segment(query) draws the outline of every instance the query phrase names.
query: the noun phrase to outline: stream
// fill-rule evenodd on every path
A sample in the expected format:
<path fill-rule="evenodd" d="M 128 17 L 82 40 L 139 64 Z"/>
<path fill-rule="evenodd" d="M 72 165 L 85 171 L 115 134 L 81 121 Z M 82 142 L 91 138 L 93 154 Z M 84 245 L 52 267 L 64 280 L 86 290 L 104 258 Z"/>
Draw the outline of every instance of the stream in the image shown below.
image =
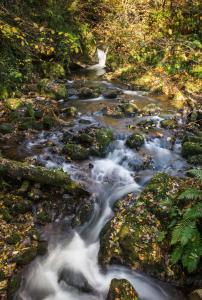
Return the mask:
<path fill-rule="evenodd" d="M 81 128 L 101 124 L 112 129 L 115 137 L 104 158 L 97 158 L 93 157 L 80 163 L 67 162 L 64 157 L 57 153 L 50 152 L 48 148 L 42 146 L 51 140 L 58 148 L 62 147 L 61 137 L 62 132 L 54 130 L 40 133 L 26 141 L 24 145 L 29 153 L 31 152 L 36 161 L 50 168 L 61 168 L 70 174 L 73 179 L 84 182 L 88 189 L 93 194 L 94 207 L 92 215 L 83 225 L 67 231 L 66 236 L 59 237 L 53 230 L 48 249 L 48 254 L 35 260 L 25 272 L 23 282 L 19 291 L 16 296 L 16 300 L 102 300 L 106 299 L 111 280 L 125 278 L 133 285 L 141 300 L 174 300 L 186 299 L 175 288 L 170 285 L 156 280 L 144 274 L 119 265 L 112 265 L 103 269 L 98 263 L 98 254 L 100 246 L 99 236 L 104 226 L 113 216 L 113 206 L 117 200 L 130 193 L 137 195 L 142 191 L 145 185 L 155 173 L 161 171 L 178 176 L 183 176 L 183 171 L 187 168 L 187 164 L 180 154 L 181 148 L 180 142 L 177 138 L 173 143 L 170 137 L 172 133 L 167 129 L 161 128 L 160 121 L 174 115 L 179 123 L 183 122 L 180 115 L 177 115 L 175 109 L 165 99 L 153 98 L 142 92 L 129 90 L 127 86 L 122 86 L 118 84 L 104 81 L 98 77 L 93 76 L 66 82 L 71 93 L 69 102 L 78 108 L 79 114 L 71 121 L 71 129 L 76 132 Z M 82 86 L 99 85 L 108 90 L 113 89 L 121 92 L 132 100 L 141 108 L 150 103 L 158 104 L 162 109 L 161 113 L 150 117 L 155 123 L 154 129 L 147 133 L 143 132 L 145 139 L 145 143 L 139 151 L 129 149 L 125 144 L 127 137 L 133 132 L 129 125 L 134 123 L 134 117 L 114 118 L 103 114 L 103 108 L 107 105 L 117 106 L 117 99 L 107 99 L 104 95 L 91 99 L 79 99 L 74 92 L 82 81 Z M 144 161 L 149 156 L 152 167 L 140 168 Z M 61 99 L 60 103 L 61 107 L 65 107 L 65 103 Z M 135 120 L 143 120 L 144 116 L 138 116 Z"/>

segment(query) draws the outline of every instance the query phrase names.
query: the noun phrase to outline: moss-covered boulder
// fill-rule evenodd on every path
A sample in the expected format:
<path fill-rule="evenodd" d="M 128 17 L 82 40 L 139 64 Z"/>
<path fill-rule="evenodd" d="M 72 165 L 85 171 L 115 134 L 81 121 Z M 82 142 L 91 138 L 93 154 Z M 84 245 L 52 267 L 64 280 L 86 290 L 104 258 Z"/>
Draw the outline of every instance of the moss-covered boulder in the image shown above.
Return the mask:
<path fill-rule="evenodd" d="M 36 247 L 32 247 L 25 250 L 25 251 L 16 256 L 13 260 L 18 266 L 21 266 L 29 264 L 37 255 L 37 249 Z"/>
<path fill-rule="evenodd" d="M 75 106 L 71 106 L 65 109 L 65 111 L 66 115 L 69 116 L 73 117 L 76 116 L 77 112 L 77 108 Z"/>
<path fill-rule="evenodd" d="M 119 280 L 117 279 L 113 279 L 111 282 L 109 291 L 107 296 L 107 300 L 115 300 L 119 299 L 120 300 L 138 300 L 138 296 L 134 288 L 133 287 L 127 280 L 123 279 Z"/>
<path fill-rule="evenodd" d="M 187 158 L 192 156 L 202 154 L 202 144 L 200 143 L 188 142 L 184 142 L 182 146 L 182 152 L 183 156 Z"/>
<path fill-rule="evenodd" d="M 186 280 L 186 273 L 182 268 L 180 263 L 173 264 L 171 258 L 171 254 L 173 250 L 171 243 L 172 230 L 173 222 L 179 217 L 178 212 L 183 210 L 183 207 L 189 207 L 191 202 L 179 202 L 178 195 L 187 188 L 201 188 L 201 182 L 190 178 L 188 179 L 173 177 L 163 173 L 160 173 L 155 175 L 138 198 L 130 195 L 117 203 L 115 209 L 115 217 L 106 225 L 101 234 L 101 243 L 99 259 L 102 264 L 119 263 L 129 266 L 134 269 L 146 272 L 162 280 L 171 280 L 176 281 L 180 284 L 184 284 Z"/>
<path fill-rule="evenodd" d="M 23 101 L 22 99 L 14 98 L 10 98 L 6 100 L 5 101 L 5 105 L 8 109 L 16 111 L 14 110 L 16 110 L 22 106 L 23 105 Z"/>
<path fill-rule="evenodd" d="M 100 151 L 104 151 L 108 145 L 112 142 L 113 138 L 113 133 L 111 129 L 107 128 L 101 128 L 96 131 L 96 142 L 98 147 Z"/>
<path fill-rule="evenodd" d="M 163 128 L 172 129 L 176 128 L 177 127 L 177 123 L 175 119 L 164 119 L 166 120 L 162 120 L 160 123 Z"/>
<path fill-rule="evenodd" d="M 1 124 L 0 125 L 0 133 L 5 134 L 11 133 L 12 132 L 14 128 L 12 124 L 8 123 L 3 123 Z"/>
<path fill-rule="evenodd" d="M 132 115 L 136 114 L 139 110 L 136 104 L 131 102 L 131 103 L 122 104 L 121 107 L 121 108 L 125 115 Z"/>
<path fill-rule="evenodd" d="M 141 112 L 145 115 L 155 115 L 160 113 L 161 112 L 161 108 L 157 105 L 153 103 L 151 103 L 147 105 L 142 108 Z"/>
<path fill-rule="evenodd" d="M 64 78 L 65 76 L 65 71 L 63 65 L 59 63 L 53 62 L 44 62 L 42 66 L 44 75 L 47 78 L 55 79 L 60 78 Z"/>
<path fill-rule="evenodd" d="M 107 99 L 116 99 L 117 97 L 120 93 L 120 91 L 116 89 L 108 89 L 103 92 L 103 96 Z"/>
<path fill-rule="evenodd" d="M 84 160 L 88 158 L 90 153 L 89 154 L 89 149 L 78 144 L 71 143 L 67 143 L 63 148 L 63 153 L 67 154 L 71 159 L 80 161 Z"/>
<path fill-rule="evenodd" d="M 99 93 L 97 89 L 95 89 L 87 87 L 83 87 L 81 88 L 80 88 L 78 92 L 78 96 L 82 99 L 95 98 L 99 96 Z"/>
<path fill-rule="evenodd" d="M 144 143 L 144 137 L 140 134 L 136 134 L 138 133 L 134 134 L 133 134 L 127 138 L 126 143 L 126 144 L 128 147 L 133 149 L 133 148 L 137 150 L 141 149 L 140 148 Z"/>

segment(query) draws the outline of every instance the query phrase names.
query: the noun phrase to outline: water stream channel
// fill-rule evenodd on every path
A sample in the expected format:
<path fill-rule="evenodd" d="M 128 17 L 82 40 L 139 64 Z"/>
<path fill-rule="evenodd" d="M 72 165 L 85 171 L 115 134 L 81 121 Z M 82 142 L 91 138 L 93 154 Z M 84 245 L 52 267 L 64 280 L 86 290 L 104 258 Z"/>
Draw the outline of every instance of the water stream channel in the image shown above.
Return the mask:
<path fill-rule="evenodd" d="M 42 132 L 26 141 L 24 145 L 29 153 L 31 151 L 36 160 L 50 168 L 60 168 L 71 174 L 72 178 L 79 181 L 83 181 L 93 195 L 94 207 L 92 215 L 83 225 L 70 230 L 60 240 L 53 228 L 52 237 L 49 243 L 48 254 L 35 260 L 25 272 L 23 283 L 15 299 L 20 300 L 85 300 L 106 299 L 111 280 L 115 278 L 125 278 L 133 285 L 141 300 L 179 300 L 184 298 L 176 289 L 169 285 L 156 280 L 146 275 L 120 265 L 111 265 L 104 269 L 98 264 L 98 254 L 100 246 L 99 236 L 104 226 L 113 216 L 113 206 L 115 202 L 129 193 L 139 194 L 143 190 L 144 186 L 155 173 L 160 171 L 179 176 L 183 176 L 183 171 L 188 166 L 180 154 L 181 146 L 177 138 L 174 142 L 170 139 L 171 134 L 169 130 L 161 128 L 160 121 L 174 115 L 179 123 L 183 121 L 172 106 L 163 99 L 152 98 L 139 91 L 130 91 L 127 86 L 123 86 L 104 81 L 96 77 L 90 78 L 84 78 L 66 82 L 70 93 L 68 106 L 70 102 L 79 109 L 79 114 L 71 122 L 71 130 L 75 132 L 82 128 L 101 124 L 112 129 L 115 138 L 109 147 L 105 157 L 101 158 L 92 157 L 80 163 L 67 162 L 64 156 L 57 153 L 51 153 L 47 147 L 41 147 L 40 153 L 35 149 L 51 140 L 59 148 L 63 146 L 61 140 L 62 132 L 54 130 Z M 127 147 L 125 141 L 132 131 L 130 125 L 145 118 L 143 116 L 118 118 L 114 118 L 103 114 L 103 108 L 108 105 L 118 106 L 117 98 L 107 99 L 104 95 L 91 99 L 79 99 L 76 93 L 77 87 L 82 81 L 82 86 L 94 85 L 104 87 L 106 91 L 111 89 L 119 91 L 140 107 L 152 103 L 157 104 L 162 108 L 161 113 L 148 117 L 153 120 L 155 125 L 153 130 L 145 134 L 144 130 L 145 143 L 139 152 Z M 140 168 L 146 157 L 150 157 L 152 167 Z M 65 106 L 65 102 L 61 100 L 61 107 Z"/>

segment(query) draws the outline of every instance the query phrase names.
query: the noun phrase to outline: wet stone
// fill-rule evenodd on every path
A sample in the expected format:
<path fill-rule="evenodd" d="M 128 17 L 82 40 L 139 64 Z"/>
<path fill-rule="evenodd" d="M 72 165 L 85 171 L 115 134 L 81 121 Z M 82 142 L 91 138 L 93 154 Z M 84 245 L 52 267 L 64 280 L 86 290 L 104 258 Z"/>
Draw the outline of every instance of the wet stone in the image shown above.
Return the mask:
<path fill-rule="evenodd" d="M 126 145 L 130 148 L 134 149 L 139 150 L 140 148 L 144 143 L 144 137 L 140 134 L 134 134 L 130 136 L 129 136 L 126 141 Z"/>
<path fill-rule="evenodd" d="M 137 294 L 134 288 L 133 287 L 127 280 L 123 279 L 117 280 L 119 279 L 113 279 L 111 282 L 109 291 L 107 296 L 107 300 L 118 300 L 116 299 L 123 300 L 137 300 L 139 299 Z"/>

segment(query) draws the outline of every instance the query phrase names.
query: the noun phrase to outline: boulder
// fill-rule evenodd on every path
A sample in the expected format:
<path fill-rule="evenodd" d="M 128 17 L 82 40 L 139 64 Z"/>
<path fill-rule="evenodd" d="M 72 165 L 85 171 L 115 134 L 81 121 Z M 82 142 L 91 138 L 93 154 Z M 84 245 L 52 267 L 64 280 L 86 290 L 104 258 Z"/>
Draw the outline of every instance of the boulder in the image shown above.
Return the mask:
<path fill-rule="evenodd" d="M 175 119 L 164 119 L 166 120 L 162 120 L 160 123 L 163 128 L 172 129 L 176 128 L 177 127 L 177 123 Z"/>
<path fill-rule="evenodd" d="M 42 66 L 43 72 L 45 76 L 45 77 L 53 79 L 62 78 L 66 77 L 65 76 L 65 72 L 64 68 L 60 63 L 52 62 L 44 62 Z"/>
<path fill-rule="evenodd" d="M 202 288 L 200 289 L 195 290 L 189 295 L 189 299 L 192 300 L 202 300 Z"/>
<path fill-rule="evenodd" d="M 107 300 L 138 300 L 138 296 L 137 293 L 133 287 L 127 280 L 123 279 L 117 280 L 119 279 L 113 279 L 111 282 L 109 291 L 107 296 Z"/>
<path fill-rule="evenodd" d="M 132 103 L 122 104 L 121 107 L 122 111 L 127 115 L 132 115 L 136 114 L 139 110 L 136 104 L 131 102 Z"/>
<path fill-rule="evenodd" d="M 76 160 L 81 161 L 87 159 L 89 156 L 89 149 L 78 144 L 71 143 L 67 143 L 63 148 L 63 153 L 67 154 L 72 160 Z"/>
<path fill-rule="evenodd" d="M 78 94 L 81 99 L 95 98 L 99 96 L 99 94 L 97 90 L 95 89 L 94 89 L 87 87 L 83 87 L 79 89 Z"/>
<path fill-rule="evenodd" d="M 126 143 L 126 145 L 130 148 L 135 148 L 137 150 L 141 149 L 140 148 L 144 143 L 144 139 L 143 135 L 139 134 L 135 133 L 137 134 L 133 134 L 127 138 Z"/>

